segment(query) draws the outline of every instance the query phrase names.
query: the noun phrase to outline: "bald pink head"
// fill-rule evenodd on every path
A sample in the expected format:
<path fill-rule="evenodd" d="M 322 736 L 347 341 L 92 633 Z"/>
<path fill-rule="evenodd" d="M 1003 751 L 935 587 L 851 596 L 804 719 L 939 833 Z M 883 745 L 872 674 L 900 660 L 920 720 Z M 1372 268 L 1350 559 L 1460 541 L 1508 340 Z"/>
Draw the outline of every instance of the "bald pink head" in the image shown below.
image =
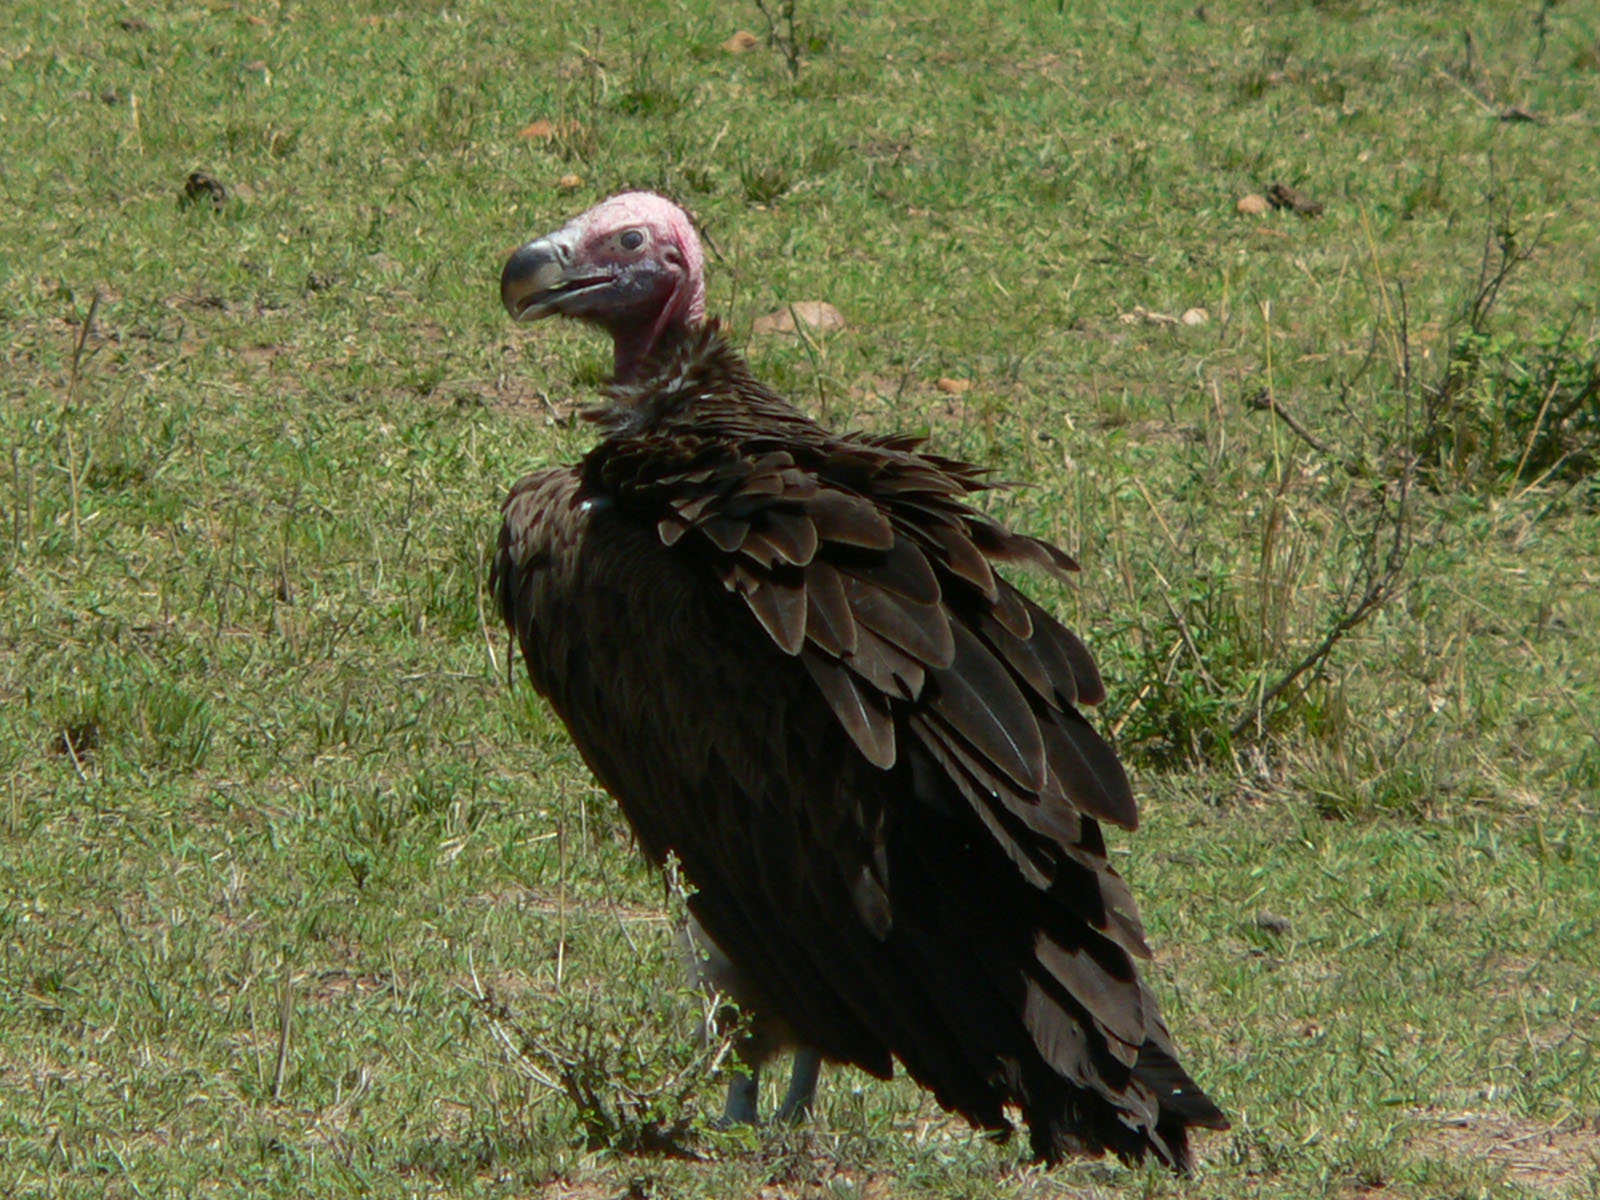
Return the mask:
<path fill-rule="evenodd" d="M 502 300 L 513 318 L 531 320 L 558 313 L 588 321 L 604 328 L 613 337 L 617 377 L 625 380 L 635 373 L 667 330 L 700 326 L 705 316 L 704 260 L 700 242 L 687 215 L 677 205 L 652 192 L 629 192 L 613 196 L 579 216 L 559 230 L 524 245 L 508 260 L 501 277 Z"/>

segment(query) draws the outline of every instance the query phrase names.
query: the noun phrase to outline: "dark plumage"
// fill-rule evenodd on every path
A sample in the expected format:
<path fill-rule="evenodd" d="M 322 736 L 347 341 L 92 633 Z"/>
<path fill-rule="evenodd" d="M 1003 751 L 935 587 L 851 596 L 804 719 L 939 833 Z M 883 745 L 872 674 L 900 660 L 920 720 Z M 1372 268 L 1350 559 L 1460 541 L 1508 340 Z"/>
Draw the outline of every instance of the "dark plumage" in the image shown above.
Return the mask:
<path fill-rule="evenodd" d="M 1152 1152 L 1179 1170 L 1189 1166 L 1188 1127 L 1227 1128 L 1226 1119 L 1177 1063 L 1171 1037 L 1134 961 L 1149 956 L 1133 896 L 1108 861 L 1099 821 L 1134 828 L 1137 809 L 1120 763 L 1079 711 L 1105 694 L 1085 645 L 994 569 L 1017 564 L 1063 575 L 1076 567 L 1059 549 L 1001 528 L 968 504 L 987 485 L 982 469 L 922 451 L 919 439 L 830 433 L 760 383 L 704 312 L 699 246 L 683 213 L 659 197 L 631 192 L 518 251 L 503 274 L 502 297 L 515 316 L 567 313 L 601 325 L 615 338 L 617 375 L 592 418 L 604 436 L 579 465 L 541 470 L 516 483 L 507 501 L 491 586 L 537 686 L 561 716 L 598 780 L 616 797 L 652 862 L 675 853 L 696 890 L 689 903 L 696 920 L 802 1044 L 886 1078 L 896 1059 L 944 1105 L 986 1129 L 1008 1129 L 1007 1105 L 1019 1105 L 1038 1157 L 1109 1150 L 1131 1160 Z"/>

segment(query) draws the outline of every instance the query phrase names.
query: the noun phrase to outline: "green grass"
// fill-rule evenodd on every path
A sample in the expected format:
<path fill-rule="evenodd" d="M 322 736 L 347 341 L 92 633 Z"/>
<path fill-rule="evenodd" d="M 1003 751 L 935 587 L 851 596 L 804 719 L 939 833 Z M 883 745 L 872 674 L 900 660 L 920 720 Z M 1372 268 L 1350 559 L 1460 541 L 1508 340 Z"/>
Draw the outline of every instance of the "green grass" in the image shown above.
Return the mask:
<path fill-rule="evenodd" d="M 754 5 L 375 5 L 16 3 L 0 48 L 0 878 L 0 1194 L 27 1196 L 833 1196 L 1596 1197 L 1600 1087 L 1600 529 L 1591 408 L 1554 427 L 1545 397 L 1578 395 L 1600 333 L 1600 20 L 1582 4 L 1418 3 L 797 6 L 798 78 L 777 49 L 721 50 L 736 27 L 767 33 Z M 1153 971 L 1187 1060 L 1236 1120 L 1232 1133 L 1205 1137 L 1196 1181 L 1084 1162 L 1044 1174 L 948 1120 L 913 1086 L 830 1072 L 816 1128 L 791 1136 L 688 1135 L 699 1162 L 630 1149 L 653 1128 L 716 1111 L 724 1078 L 694 1037 L 700 1001 L 679 986 L 671 894 L 647 871 L 555 721 L 507 671 L 482 584 L 500 496 L 522 470 L 580 454 L 590 434 L 570 421 L 606 360 L 591 334 L 507 323 L 494 284 L 506 250 L 621 186 L 664 187 L 696 209 L 714 241 L 711 306 L 736 328 L 793 300 L 827 299 L 851 324 L 822 340 L 752 339 L 756 368 L 836 425 L 917 430 L 1030 486 L 993 502 L 1006 519 L 1065 544 L 1085 565 L 1077 588 L 1037 587 L 1096 647 L 1113 693 L 1102 718 L 1136 768 L 1146 824 L 1114 849 L 1140 894 L 1159 955 Z M 1394 543 L 1409 551 L 1367 615 L 1267 704 L 1263 695 L 1348 615 Z M 1237 215 L 1235 200 L 1282 181 L 1324 203 L 1323 217 Z M 1486 261 L 1532 249 L 1469 331 Z M 179 201 L 197 168 L 229 188 L 223 209 Z M 1265 388 L 1317 444 L 1247 402 Z M 1140 318 L 1199 307 L 1197 327 Z"/>

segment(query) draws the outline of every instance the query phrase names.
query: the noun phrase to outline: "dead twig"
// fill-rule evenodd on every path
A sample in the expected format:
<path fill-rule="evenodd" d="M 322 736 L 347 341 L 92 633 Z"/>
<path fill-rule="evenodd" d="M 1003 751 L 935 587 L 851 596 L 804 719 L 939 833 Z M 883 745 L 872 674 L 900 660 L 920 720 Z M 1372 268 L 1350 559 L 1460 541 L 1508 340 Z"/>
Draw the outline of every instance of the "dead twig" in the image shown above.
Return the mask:
<path fill-rule="evenodd" d="M 1351 476 L 1364 477 L 1369 474 L 1369 469 L 1363 461 L 1355 455 L 1341 456 L 1337 450 L 1314 435 L 1291 414 L 1281 400 L 1274 395 L 1269 388 L 1263 387 L 1245 399 L 1246 407 L 1252 411 L 1267 411 L 1316 452 L 1337 463 Z"/>
<path fill-rule="evenodd" d="M 473 987 L 468 994 L 475 1008 L 486 1017 L 492 1034 L 505 1053 L 508 1061 L 529 1080 L 550 1091 L 565 1094 L 562 1084 L 533 1062 L 530 1056 L 533 1051 L 541 1051 L 547 1059 L 555 1060 L 556 1056 L 521 1028 L 505 1004 L 480 982 L 470 947 L 468 951 L 468 965 Z"/>
<path fill-rule="evenodd" d="M 1252 411 L 1269 411 L 1289 429 L 1320 454 L 1332 458 L 1338 458 L 1333 449 L 1313 435 L 1290 414 L 1284 406 L 1268 389 L 1263 387 L 1246 399 L 1246 407 Z"/>
<path fill-rule="evenodd" d="M 74 345 L 70 368 L 67 392 L 67 405 L 70 409 L 75 401 L 77 388 L 84 359 L 86 344 L 91 334 L 101 301 L 101 297 L 98 290 L 93 296 L 87 313 L 79 329 Z"/>

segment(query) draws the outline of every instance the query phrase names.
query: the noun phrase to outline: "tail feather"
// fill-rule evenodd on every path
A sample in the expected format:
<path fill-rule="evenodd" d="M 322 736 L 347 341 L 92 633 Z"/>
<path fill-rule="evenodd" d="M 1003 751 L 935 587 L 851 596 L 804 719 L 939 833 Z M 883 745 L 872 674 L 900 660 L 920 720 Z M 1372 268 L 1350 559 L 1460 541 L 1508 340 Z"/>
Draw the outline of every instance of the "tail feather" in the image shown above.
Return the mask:
<path fill-rule="evenodd" d="M 1045 1061 L 1023 1066 L 1016 1090 L 1029 1130 L 1032 1150 L 1039 1159 L 1053 1164 L 1072 1154 L 1098 1156 L 1108 1151 L 1130 1164 L 1151 1154 L 1176 1171 L 1186 1173 L 1193 1167 L 1188 1131 L 1195 1126 L 1225 1131 L 1230 1125 L 1223 1113 L 1177 1062 L 1159 1021 L 1130 1069 L 1118 1070 L 1119 1065 L 1083 1046 L 1080 1033 L 1078 1053 L 1101 1060 L 1087 1082 L 1093 1086 L 1080 1086 L 1055 1066 Z"/>

